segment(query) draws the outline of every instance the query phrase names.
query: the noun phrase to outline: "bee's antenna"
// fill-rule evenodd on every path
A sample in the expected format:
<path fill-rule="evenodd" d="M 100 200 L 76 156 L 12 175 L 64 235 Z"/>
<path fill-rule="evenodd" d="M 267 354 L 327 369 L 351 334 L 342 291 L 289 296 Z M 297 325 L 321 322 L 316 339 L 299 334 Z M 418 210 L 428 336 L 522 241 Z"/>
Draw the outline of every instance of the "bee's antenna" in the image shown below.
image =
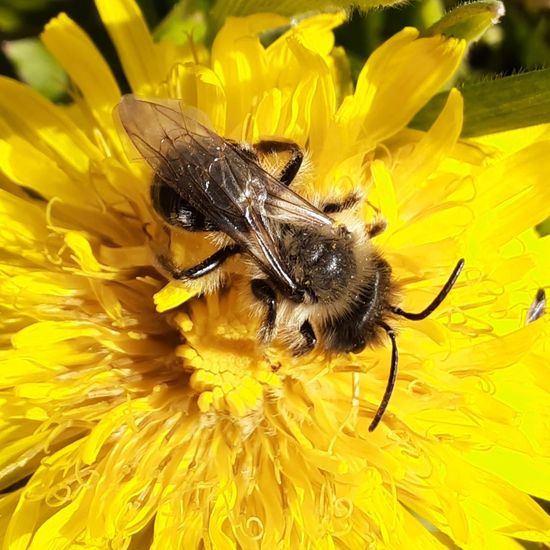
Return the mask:
<path fill-rule="evenodd" d="M 398 351 L 395 333 L 394 333 L 393 329 L 383 322 L 379 324 L 386 332 L 391 340 L 392 348 L 392 353 L 390 371 L 386 388 L 383 398 L 369 427 L 369 432 L 372 432 L 379 424 L 386 410 L 396 382 L 398 367 Z"/>
<path fill-rule="evenodd" d="M 395 333 L 390 326 L 383 322 L 379 325 L 384 329 L 391 341 L 392 347 L 392 353 L 390 371 L 386 388 L 383 398 L 369 427 L 371 433 L 379 424 L 386 410 L 394 388 L 397 376 L 398 366 L 398 351 Z M 396 314 L 411 320 L 421 320 L 429 316 L 442 302 L 448 294 L 456 282 L 464 266 L 464 259 L 460 259 L 454 269 L 449 278 L 441 290 L 432 302 L 422 311 L 418 313 L 407 312 L 397 307 L 391 307 L 391 311 Z"/>
<path fill-rule="evenodd" d="M 398 307 L 390 307 L 391 311 L 396 314 L 411 320 L 421 320 L 427 317 L 439 306 L 448 294 L 456 282 L 461 272 L 464 265 L 464 259 L 460 259 L 454 269 L 449 278 L 441 290 L 435 298 L 423 311 L 416 313 L 407 312 Z"/>

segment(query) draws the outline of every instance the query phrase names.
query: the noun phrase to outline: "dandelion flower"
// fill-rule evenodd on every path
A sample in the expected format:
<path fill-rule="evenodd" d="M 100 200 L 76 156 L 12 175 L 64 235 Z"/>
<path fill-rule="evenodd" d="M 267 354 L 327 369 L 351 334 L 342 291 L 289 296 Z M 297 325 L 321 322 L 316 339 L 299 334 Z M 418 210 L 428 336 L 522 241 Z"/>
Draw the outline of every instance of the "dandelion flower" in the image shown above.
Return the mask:
<path fill-rule="evenodd" d="M 318 15 L 294 24 L 268 47 L 261 45 L 259 32 L 289 24 L 286 18 L 264 14 L 228 19 L 209 50 L 154 43 L 133 0 L 97 0 L 98 10 L 114 42 L 133 93 L 141 97 L 176 98 L 206 114 L 220 136 L 253 142 L 267 135 L 293 140 L 310 152 L 312 176 L 299 192 L 340 198 L 359 185 L 369 197 L 361 213 L 368 222 L 377 208 L 388 221 L 388 229 L 375 239 L 400 285 L 404 309 L 418 311 L 436 294 L 458 258 L 466 258 L 466 269 L 447 300 L 429 319 L 399 323 L 400 372 L 390 407 L 376 431 L 367 431 L 386 385 L 390 346 L 325 359 L 319 352 L 298 359 L 276 345 L 263 347 L 257 341 L 258 320 L 240 303 L 238 261 L 224 291 L 197 297 L 193 289 L 165 280 L 152 263 L 148 237 L 167 238 L 148 202 L 151 173 L 145 164 L 127 160 L 111 114 L 122 96 L 106 64 L 84 32 L 63 14 L 45 28 L 42 39 L 70 75 L 76 95 L 72 106 L 54 106 L 26 86 L 5 78 L 0 79 L 0 293 L 2 306 L 0 372 L 0 538 L 5 549 L 202 548 L 520 548 L 516 539 L 550 541 L 550 519 L 529 495 L 550 499 L 547 364 L 549 324 L 546 318 L 524 322 L 538 288 L 549 285 L 550 238 L 538 238 L 532 228 L 549 215 L 550 129 L 544 126 L 466 141 L 459 140 L 463 115 L 461 94 L 454 89 L 434 125 L 425 133 L 405 128 L 413 116 L 456 71 L 466 48 L 461 39 L 420 36 L 416 29 L 405 28 L 372 54 L 352 91 L 343 53 L 334 44 L 332 29 L 344 20 L 340 13 Z M 213 249 L 206 236 L 183 233 L 171 238 L 172 253 L 185 265 L 193 265 Z"/>

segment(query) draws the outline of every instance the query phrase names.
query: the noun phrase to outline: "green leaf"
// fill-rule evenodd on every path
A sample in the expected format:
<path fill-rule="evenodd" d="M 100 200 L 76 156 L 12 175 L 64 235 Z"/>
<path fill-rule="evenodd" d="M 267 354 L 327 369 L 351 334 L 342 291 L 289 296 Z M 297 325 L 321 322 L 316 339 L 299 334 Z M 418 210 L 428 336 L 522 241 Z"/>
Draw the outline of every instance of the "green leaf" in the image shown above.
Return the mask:
<path fill-rule="evenodd" d="M 494 0 L 485 0 L 462 5 L 452 10 L 421 34 L 424 36 L 433 36 L 438 34 L 442 34 L 449 37 L 461 38 L 470 41 L 476 40 L 489 28 L 498 22 L 505 12 L 504 3 Z"/>
<path fill-rule="evenodd" d="M 30 38 L 4 42 L 2 46 L 4 53 L 12 64 L 19 79 L 27 83 L 54 102 L 66 99 L 69 82 L 68 77 L 62 68 L 37 38 Z"/>
<path fill-rule="evenodd" d="M 234 0 L 230 2 L 226 0 L 216 0 L 210 14 L 219 25 L 223 24 L 224 19 L 229 16 L 241 16 L 253 13 L 269 12 L 289 16 L 313 11 L 315 12 L 330 11 L 336 9 L 346 9 L 350 10 L 355 7 L 361 10 L 366 11 L 372 8 L 376 8 L 403 3 L 404 0 L 358 0 L 354 2 L 350 2 L 345 0 L 281 0 L 277 3 L 272 0 Z"/>
<path fill-rule="evenodd" d="M 491 80 L 472 83 L 465 83 L 459 88 L 464 97 L 464 122 L 462 137 L 472 137 L 550 122 L 550 69 L 544 69 Z M 437 95 L 414 117 L 409 126 L 416 129 L 427 130 L 433 123 L 445 104 L 449 92 L 444 92 Z"/>

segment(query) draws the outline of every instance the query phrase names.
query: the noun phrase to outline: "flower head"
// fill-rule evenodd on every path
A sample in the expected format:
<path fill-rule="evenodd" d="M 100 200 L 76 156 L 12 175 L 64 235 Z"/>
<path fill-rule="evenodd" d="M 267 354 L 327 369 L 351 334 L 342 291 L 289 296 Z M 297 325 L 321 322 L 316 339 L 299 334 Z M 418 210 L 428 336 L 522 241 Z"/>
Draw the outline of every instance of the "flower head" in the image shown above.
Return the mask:
<path fill-rule="evenodd" d="M 462 97 L 453 89 L 441 114 L 427 133 L 405 128 L 412 117 L 457 69 L 465 49 L 464 41 L 440 36 L 421 37 L 415 29 L 404 29 L 372 54 L 352 93 L 343 53 L 334 44 L 332 29 L 344 20 L 340 13 L 314 16 L 292 25 L 268 47 L 261 45 L 260 32 L 289 24 L 286 18 L 264 15 L 228 19 L 209 51 L 153 43 L 133 0 L 96 1 L 135 95 L 147 97 L 174 97 L 204 113 L 220 136 L 254 142 L 265 136 L 286 137 L 309 151 L 312 176 L 301 182 L 301 195 L 341 198 L 359 186 L 368 196 L 360 212 L 367 223 L 378 209 L 389 225 L 374 241 L 391 265 L 407 310 L 421 310 L 438 291 L 458 257 L 467 258 L 463 276 L 443 305 L 426 321 L 399 323 L 400 373 L 389 409 L 376 432 L 367 431 L 386 384 L 390 346 L 380 346 L 355 355 L 293 357 L 282 345 L 261 346 L 256 339 L 258 321 L 242 303 L 243 278 L 237 261 L 229 266 L 225 290 L 196 297 L 196 288 L 165 280 L 154 267 L 150 247 L 164 240 L 181 265 L 194 265 L 214 249 L 207 237 L 192 233 L 168 234 L 150 209 L 150 169 L 126 158 L 111 113 L 122 95 L 108 68 L 87 36 L 65 15 L 48 24 L 42 39 L 68 71 L 77 93 L 70 107 L 54 106 L 20 83 L 0 78 L 0 216 L 2 324 L 0 466 L 0 533 L 5 548 L 322 548 L 431 547 L 515 548 L 513 537 L 548 542 L 550 520 L 528 494 L 549 499 L 548 458 L 547 318 L 526 325 L 527 312 L 538 288 L 549 284 L 550 239 L 537 237 L 532 227 L 550 214 L 548 126 L 461 142 Z"/>

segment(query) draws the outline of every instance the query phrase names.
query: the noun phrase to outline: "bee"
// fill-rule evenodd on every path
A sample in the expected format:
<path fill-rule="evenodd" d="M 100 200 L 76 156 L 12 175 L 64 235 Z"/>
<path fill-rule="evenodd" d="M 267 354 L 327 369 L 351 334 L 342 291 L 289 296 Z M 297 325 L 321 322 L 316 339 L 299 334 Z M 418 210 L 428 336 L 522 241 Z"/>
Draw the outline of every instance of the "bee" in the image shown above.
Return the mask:
<path fill-rule="evenodd" d="M 186 281 L 198 280 L 219 270 L 229 258 L 240 255 L 250 279 L 251 294 L 261 307 L 263 314 L 259 335 L 262 342 L 269 342 L 278 333 L 295 332 L 296 338 L 291 350 L 297 355 L 308 353 L 317 345 L 329 353 L 359 353 L 368 345 L 380 344 L 384 333 L 390 339 L 392 352 L 389 377 L 384 395 L 369 428 L 372 432 L 380 422 L 388 405 L 397 378 L 398 354 L 396 335 L 391 322 L 397 315 L 412 320 L 423 320 L 438 307 L 453 287 L 464 265 L 463 258 L 459 261 L 441 291 L 424 310 L 418 313 L 406 312 L 396 304 L 396 287 L 390 266 L 371 241 L 385 226 L 381 223 L 366 224 L 353 212 L 361 197 L 352 195 L 340 201 L 328 201 L 315 205 L 293 190 L 292 186 L 304 164 L 304 150 L 295 143 L 283 140 L 264 140 L 252 145 L 223 138 L 198 119 L 195 113 L 186 111 L 177 100 L 149 101 L 126 94 L 118 106 L 119 118 L 133 145 L 154 170 L 150 191 L 153 208 L 164 223 L 182 230 L 196 232 L 212 232 L 222 236 L 218 250 L 197 265 L 181 268 L 166 256 L 159 256 L 160 265 L 175 279 Z M 266 159 L 281 155 L 287 160 L 276 173 L 266 168 Z"/>

